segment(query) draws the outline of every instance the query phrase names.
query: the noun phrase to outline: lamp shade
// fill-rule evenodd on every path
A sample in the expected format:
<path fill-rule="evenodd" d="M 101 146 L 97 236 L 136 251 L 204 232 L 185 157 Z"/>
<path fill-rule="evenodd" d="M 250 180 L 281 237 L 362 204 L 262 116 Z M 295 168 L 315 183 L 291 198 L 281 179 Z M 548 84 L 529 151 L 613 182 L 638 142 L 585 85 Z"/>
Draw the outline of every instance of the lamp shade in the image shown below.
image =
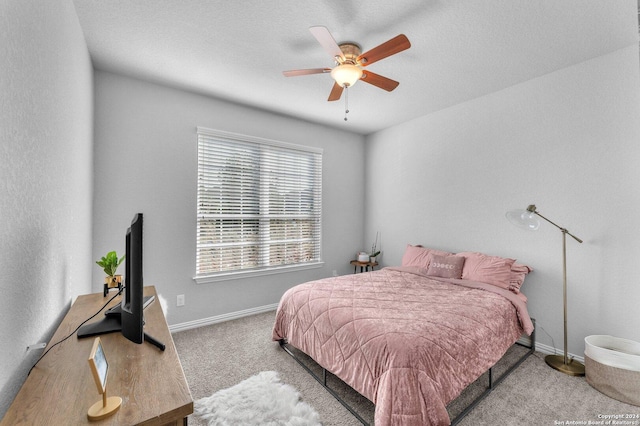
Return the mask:
<path fill-rule="evenodd" d="M 536 217 L 535 213 L 529 210 L 511 210 L 506 213 L 506 216 L 509 221 L 515 225 L 524 229 L 534 231 L 538 229 L 540 225 L 540 220 Z"/>
<path fill-rule="evenodd" d="M 334 67 L 331 71 L 331 77 L 335 80 L 337 84 L 343 87 L 350 87 L 354 85 L 361 77 L 363 72 L 362 69 L 355 65 L 345 63 Z"/>

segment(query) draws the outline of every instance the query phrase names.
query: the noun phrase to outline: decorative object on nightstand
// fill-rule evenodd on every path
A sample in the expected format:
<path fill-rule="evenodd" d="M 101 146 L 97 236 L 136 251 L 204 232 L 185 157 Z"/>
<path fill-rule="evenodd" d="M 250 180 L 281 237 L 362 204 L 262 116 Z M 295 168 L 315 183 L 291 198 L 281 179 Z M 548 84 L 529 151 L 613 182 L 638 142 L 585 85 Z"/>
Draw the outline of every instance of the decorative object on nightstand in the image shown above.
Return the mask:
<path fill-rule="evenodd" d="M 102 267 L 106 275 L 104 284 L 103 295 L 106 297 L 111 288 L 117 288 L 120 292 L 122 289 L 122 275 L 116 275 L 116 271 L 125 258 L 124 254 L 121 258 L 118 258 L 116 251 L 111 251 L 95 263 Z"/>
<path fill-rule="evenodd" d="M 562 233 L 563 276 L 563 296 L 564 318 L 564 355 L 549 355 L 545 357 L 545 362 L 551 367 L 566 374 L 573 376 L 585 376 L 585 366 L 581 363 L 573 359 L 569 359 L 567 351 L 567 284 L 566 261 L 566 236 L 569 235 L 579 243 L 584 241 L 572 234 L 566 229 L 556 224 L 539 213 L 536 209 L 536 205 L 529 205 L 526 210 L 513 210 L 506 213 L 506 217 L 517 226 L 527 230 L 534 231 L 538 229 L 540 225 L 539 217 L 558 228 Z"/>
<path fill-rule="evenodd" d="M 378 250 L 377 246 L 378 244 L 379 232 L 376 232 L 376 237 L 371 249 L 369 256 L 369 261 L 372 263 L 376 263 L 377 258 L 380 254 L 380 250 Z"/>

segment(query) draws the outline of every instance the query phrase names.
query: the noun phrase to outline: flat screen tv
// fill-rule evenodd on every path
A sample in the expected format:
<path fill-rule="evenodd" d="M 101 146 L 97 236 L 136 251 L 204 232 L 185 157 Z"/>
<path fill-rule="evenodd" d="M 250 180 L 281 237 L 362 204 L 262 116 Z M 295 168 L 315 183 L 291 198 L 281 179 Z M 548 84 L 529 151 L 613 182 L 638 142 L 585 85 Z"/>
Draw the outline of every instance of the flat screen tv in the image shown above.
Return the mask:
<path fill-rule="evenodd" d="M 125 274 L 125 283 L 121 304 L 106 311 L 105 316 L 101 321 L 85 325 L 78 330 L 78 338 L 88 337 L 103 334 L 120 331 L 124 337 L 133 342 L 140 344 L 147 341 L 164 351 L 164 345 L 144 332 L 144 308 L 154 301 L 154 296 L 143 297 L 143 213 L 136 213 L 126 233 Z"/>
<path fill-rule="evenodd" d="M 123 335 L 128 339 L 135 343 L 143 343 L 144 339 L 143 300 L 143 217 L 142 213 L 137 213 L 133 219 L 126 233 L 125 282 L 124 292 L 121 302 L 121 330 Z"/>

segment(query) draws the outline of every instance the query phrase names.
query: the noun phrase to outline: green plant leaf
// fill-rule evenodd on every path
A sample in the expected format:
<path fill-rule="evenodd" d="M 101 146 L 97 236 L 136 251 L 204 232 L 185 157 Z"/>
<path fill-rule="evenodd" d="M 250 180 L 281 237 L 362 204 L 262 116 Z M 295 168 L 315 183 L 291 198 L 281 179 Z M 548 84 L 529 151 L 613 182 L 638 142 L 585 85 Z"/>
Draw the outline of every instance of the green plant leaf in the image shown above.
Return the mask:
<path fill-rule="evenodd" d="M 110 251 L 98 261 L 96 261 L 96 264 L 103 268 L 104 272 L 109 276 L 115 275 L 118 267 L 124 260 L 125 256 L 123 256 L 119 259 L 115 251 Z"/>

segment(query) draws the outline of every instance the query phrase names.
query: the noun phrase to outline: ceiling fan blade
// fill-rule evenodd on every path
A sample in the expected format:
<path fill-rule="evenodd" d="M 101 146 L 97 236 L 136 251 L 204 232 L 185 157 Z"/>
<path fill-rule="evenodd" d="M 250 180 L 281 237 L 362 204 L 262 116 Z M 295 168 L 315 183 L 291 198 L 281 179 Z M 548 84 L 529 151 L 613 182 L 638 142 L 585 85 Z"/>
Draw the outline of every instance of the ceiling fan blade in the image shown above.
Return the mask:
<path fill-rule="evenodd" d="M 334 83 L 334 84 L 329 96 L 328 101 L 334 101 L 339 100 L 341 96 L 344 89 L 344 88 L 337 83 Z"/>
<path fill-rule="evenodd" d="M 333 58 L 339 57 L 344 59 L 342 51 L 329 31 L 326 27 L 322 26 L 314 26 L 309 28 L 310 31 L 322 46 L 329 55 Z"/>
<path fill-rule="evenodd" d="M 317 74 L 330 72 L 332 70 L 329 68 L 317 68 L 313 69 L 303 69 L 295 70 L 283 71 L 283 75 L 287 77 L 299 76 L 304 75 Z"/>
<path fill-rule="evenodd" d="M 404 34 L 401 34 L 358 56 L 357 61 L 363 66 L 367 66 L 371 64 L 394 54 L 398 53 L 411 47 L 411 45 L 408 39 Z"/>
<path fill-rule="evenodd" d="M 371 72 L 367 70 L 363 70 L 363 74 L 360 80 L 363 81 L 390 92 L 396 88 L 399 84 L 399 82 L 377 74 Z"/>

